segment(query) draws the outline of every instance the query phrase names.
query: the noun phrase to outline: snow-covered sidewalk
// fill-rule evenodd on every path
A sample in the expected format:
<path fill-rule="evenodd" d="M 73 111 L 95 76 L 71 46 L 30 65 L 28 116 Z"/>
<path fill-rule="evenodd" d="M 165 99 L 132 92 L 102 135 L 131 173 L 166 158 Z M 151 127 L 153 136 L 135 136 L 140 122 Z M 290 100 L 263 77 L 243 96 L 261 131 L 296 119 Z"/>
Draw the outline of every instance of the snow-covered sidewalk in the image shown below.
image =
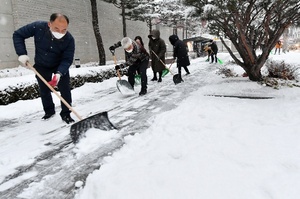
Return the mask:
<path fill-rule="evenodd" d="M 76 147 L 68 145 L 52 158 L 60 161 L 59 168 L 49 166 L 52 171 L 53 167 L 62 173 L 73 164 L 80 167 L 76 160 L 103 152 L 102 158 L 95 162 L 95 167 L 102 165 L 88 176 L 84 186 L 75 191 L 77 199 L 120 198 L 141 199 L 161 199 L 170 198 L 174 199 L 191 198 L 254 199 L 283 198 L 296 199 L 300 194 L 298 180 L 300 176 L 299 139 L 300 89 L 285 87 L 277 90 L 250 81 L 245 77 L 225 78 L 215 74 L 219 65 L 206 63 L 204 58 L 192 60 L 191 76 L 184 76 L 185 83 L 173 85 L 171 74 L 164 78 L 162 83 L 149 82 L 149 92 L 146 96 L 125 98 L 115 90 L 116 77 L 98 84 L 88 84 L 73 90 L 74 107 L 82 116 L 108 110 L 110 119 L 120 129 L 109 132 L 100 132 L 92 128 Z M 61 145 L 59 143 L 67 140 L 69 127 L 48 134 L 50 129 L 62 124 L 58 115 L 46 123 L 38 120 L 43 115 L 39 99 L 22 101 L 0 107 L 0 121 L 16 121 L 0 132 L 1 145 L 0 150 L 0 191 L 7 193 L 23 181 L 42 175 L 35 170 L 30 170 L 15 178 L 5 181 L 10 174 L 15 175 L 20 167 L 32 164 L 39 155 Z M 73 193 L 67 197 L 62 192 L 66 190 L 54 190 L 47 182 L 51 181 L 61 185 L 63 179 L 49 173 L 19 190 L 18 198 L 71 198 Z M 299 53 L 290 53 L 271 57 L 275 59 L 300 63 Z M 257 96 L 269 97 L 271 98 L 258 100 L 243 98 L 215 97 L 212 95 Z M 74 190 L 75 184 L 86 179 L 77 178 L 64 180 L 73 183 L 69 188 Z M 240 75 L 244 72 L 237 66 L 232 65 L 232 69 Z M 230 59 L 226 53 L 218 56 L 225 62 Z M 45 160 L 37 166 L 49 165 L 50 160 Z M 111 152 L 103 150 L 110 147 L 114 148 Z M 54 97 L 58 106 L 59 101 Z M 147 74 L 151 77 L 151 71 Z"/>

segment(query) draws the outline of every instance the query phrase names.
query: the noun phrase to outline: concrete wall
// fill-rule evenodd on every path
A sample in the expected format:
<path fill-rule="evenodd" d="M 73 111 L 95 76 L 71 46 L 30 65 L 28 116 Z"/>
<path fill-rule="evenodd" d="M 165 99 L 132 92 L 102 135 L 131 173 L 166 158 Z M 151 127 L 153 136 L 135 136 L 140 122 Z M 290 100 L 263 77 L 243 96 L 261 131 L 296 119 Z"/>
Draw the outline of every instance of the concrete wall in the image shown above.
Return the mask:
<path fill-rule="evenodd" d="M 11 67 L 16 66 L 17 62 L 15 61 L 16 59 L 15 51 L 14 50 L 12 40 L 12 33 L 14 30 L 14 19 L 12 13 L 12 5 L 11 0 L 1 0 L 0 7 L 0 69 L 3 68 L 7 68 Z"/>
<path fill-rule="evenodd" d="M 92 25 L 91 9 L 90 0 L 70 0 L 72 1 L 60 0 L 0 0 L 0 69 L 16 67 L 19 65 L 12 41 L 12 35 L 15 30 L 27 24 L 37 20 L 41 20 L 48 21 L 51 14 L 56 12 L 60 12 L 68 16 L 70 20 L 69 29 L 70 33 L 74 36 L 76 44 L 75 58 L 80 58 L 81 63 L 94 62 L 98 62 L 98 51 Z M 113 44 L 119 41 L 123 38 L 122 27 L 122 23 L 120 14 L 120 10 L 111 4 L 101 1 L 97 1 L 98 7 L 99 26 L 104 45 L 107 61 L 112 60 L 112 56 L 108 48 Z M 135 36 L 140 35 L 143 39 L 146 46 L 148 46 L 148 38 L 149 30 L 145 22 L 127 21 L 127 35 L 133 39 Z M 168 45 L 168 50 L 171 49 L 167 38 L 173 33 L 171 28 L 160 27 L 162 37 Z M 32 61 L 34 60 L 34 48 L 33 39 L 31 38 L 26 40 L 27 51 Z M 124 54 L 122 48 L 116 50 L 116 56 L 118 60 L 124 59 Z"/>

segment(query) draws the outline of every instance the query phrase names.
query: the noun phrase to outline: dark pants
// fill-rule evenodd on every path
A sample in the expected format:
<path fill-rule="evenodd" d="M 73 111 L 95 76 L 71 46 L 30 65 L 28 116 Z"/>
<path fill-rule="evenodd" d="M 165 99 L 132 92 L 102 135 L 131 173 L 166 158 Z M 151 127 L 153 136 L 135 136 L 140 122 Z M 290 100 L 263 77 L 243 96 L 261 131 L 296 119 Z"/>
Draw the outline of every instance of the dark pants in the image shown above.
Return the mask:
<path fill-rule="evenodd" d="M 178 65 L 178 72 L 180 79 L 181 77 L 181 68 L 185 68 L 184 69 L 187 74 L 189 74 L 189 70 L 188 70 L 187 66 L 182 66 Z"/>
<path fill-rule="evenodd" d="M 45 83 L 36 76 L 40 90 L 40 93 L 44 111 L 45 111 L 45 114 L 54 114 L 55 112 L 55 108 L 52 97 L 51 92 L 51 91 L 45 84 Z M 69 73 L 68 73 L 61 77 L 59 82 L 57 86 L 60 92 L 62 98 L 65 99 L 68 104 L 71 105 L 72 101 L 71 97 L 70 82 L 70 77 Z M 47 82 L 51 81 L 52 77 L 52 74 L 56 72 L 56 69 L 51 69 L 39 67 L 36 67 L 36 69 L 44 78 Z M 70 114 L 70 110 L 61 102 L 61 107 L 62 109 L 60 113 L 61 117 L 65 116 Z"/>
<path fill-rule="evenodd" d="M 217 64 L 217 53 L 211 53 L 211 63 L 213 63 L 215 61 Z"/>
<path fill-rule="evenodd" d="M 135 78 L 134 80 L 134 78 L 136 74 L 137 70 L 141 77 L 141 89 L 142 91 L 146 91 L 147 89 L 147 71 L 149 60 L 147 59 L 146 59 L 139 64 L 136 64 L 129 66 L 128 73 L 128 81 L 134 89 Z"/>

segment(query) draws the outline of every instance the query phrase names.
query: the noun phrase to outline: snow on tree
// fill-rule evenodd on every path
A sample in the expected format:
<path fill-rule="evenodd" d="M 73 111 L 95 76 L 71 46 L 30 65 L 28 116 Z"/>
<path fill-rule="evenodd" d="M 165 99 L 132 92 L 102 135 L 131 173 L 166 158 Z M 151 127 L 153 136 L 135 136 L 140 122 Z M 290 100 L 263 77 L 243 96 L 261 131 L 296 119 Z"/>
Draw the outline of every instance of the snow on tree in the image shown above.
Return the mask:
<path fill-rule="evenodd" d="M 195 7 L 195 13 L 205 19 L 209 21 L 209 28 L 212 33 L 220 36 L 224 35 L 225 37 L 229 38 L 241 57 L 239 60 L 233 53 L 229 46 L 228 47 L 221 36 L 221 41 L 224 45 L 236 63 L 242 67 L 249 76 L 250 80 L 257 81 L 262 80 L 261 69 L 268 58 L 271 51 L 283 33 L 290 25 L 299 21 L 300 17 L 300 4 L 299 0 L 220 0 L 216 1 L 208 0 L 184 0 L 184 4 Z M 261 54 L 257 54 L 256 49 L 262 48 Z"/>
<path fill-rule="evenodd" d="M 194 18 L 190 18 L 190 15 L 189 15 L 191 8 L 182 4 L 180 0 L 136 0 L 132 1 L 137 5 L 127 13 L 131 20 L 137 20 L 146 22 L 151 32 L 153 25 L 161 24 L 162 25 L 174 28 L 174 32 L 176 35 L 178 27 L 187 28 L 192 32 L 195 23 L 193 23 Z"/>

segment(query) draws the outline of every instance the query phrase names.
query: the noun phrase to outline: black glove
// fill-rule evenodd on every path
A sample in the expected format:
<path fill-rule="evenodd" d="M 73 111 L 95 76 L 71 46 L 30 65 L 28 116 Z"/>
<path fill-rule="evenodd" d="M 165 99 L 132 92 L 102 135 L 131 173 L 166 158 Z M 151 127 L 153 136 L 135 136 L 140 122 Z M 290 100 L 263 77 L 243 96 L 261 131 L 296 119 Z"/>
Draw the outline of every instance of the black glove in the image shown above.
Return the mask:
<path fill-rule="evenodd" d="M 120 47 L 122 46 L 121 41 L 120 40 L 119 42 L 116 42 L 118 43 L 114 45 Z"/>
<path fill-rule="evenodd" d="M 114 51 L 115 49 L 115 47 L 114 46 L 110 46 L 109 49 L 110 51 Z"/>
<path fill-rule="evenodd" d="M 115 70 L 119 70 L 120 69 L 120 65 L 116 65 L 115 68 Z"/>
<path fill-rule="evenodd" d="M 116 49 L 117 48 L 122 46 L 121 41 L 120 41 L 115 44 L 109 47 L 109 50 L 112 51 Z"/>
<path fill-rule="evenodd" d="M 125 67 L 123 64 L 119 64 L 121 65 L 116 65 L 115 68 L 115 70 L 117 70 L 121 69 Z"/>

